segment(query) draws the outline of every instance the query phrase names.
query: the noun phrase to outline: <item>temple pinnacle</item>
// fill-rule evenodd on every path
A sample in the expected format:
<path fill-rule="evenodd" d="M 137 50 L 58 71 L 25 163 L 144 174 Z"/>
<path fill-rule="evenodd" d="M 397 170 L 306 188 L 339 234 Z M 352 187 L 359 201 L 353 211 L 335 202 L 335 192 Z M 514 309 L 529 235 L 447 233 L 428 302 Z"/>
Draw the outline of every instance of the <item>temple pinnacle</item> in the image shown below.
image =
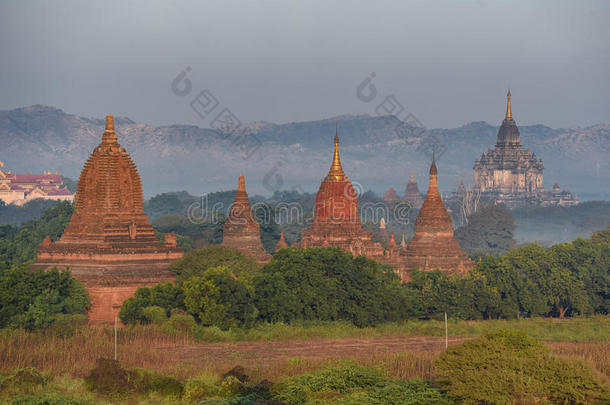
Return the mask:
<path fill-rule="evenodd" d="M 329 175 L 334 177 L 335 179 L 339 180 L 344 177 L 344 173 L 341 164 L 339 152 L 339 146 L 338 127 L 336 133 L 334 140 L 334 152 L 333 159 L 330 170 Z"/>
<path fill-rule="evenodd" d="M 435 161 L 435 151 L 433 151 L 433 156 L 432 163 L 430 168 L 430 172 L 429 172 L 431 176 L 436 176 L 437 174 L 437 169 Z"/>
<path fill-rule="evenodd" d="M 112 114 L 108 114 L 106 117 L 105 131 L 110 132 L 114 132 L 114 119 Z"/>
<path fill-rule="evenodd" d="M 237 191 L 240 192 L 244 192 L 246 191 L 245 186 L 245 178 L 243 174 L 240 174 L 238 181 L 238 187 Z"/>
<path fill-rule="evenodd" d="M 106 145 L 113 144 L 117 144 L 117 135 L 114 130 L 114 119 L 112 114 L 108 114 L 106 117 L 105 130 L 102 136 L 102 143 Z"/>
<path fill-rule="evenodd" d="M 512 120 L 511 101 L 511 93 L 509 88 L 507 95 L 507 105 L 506 120 Z"/>

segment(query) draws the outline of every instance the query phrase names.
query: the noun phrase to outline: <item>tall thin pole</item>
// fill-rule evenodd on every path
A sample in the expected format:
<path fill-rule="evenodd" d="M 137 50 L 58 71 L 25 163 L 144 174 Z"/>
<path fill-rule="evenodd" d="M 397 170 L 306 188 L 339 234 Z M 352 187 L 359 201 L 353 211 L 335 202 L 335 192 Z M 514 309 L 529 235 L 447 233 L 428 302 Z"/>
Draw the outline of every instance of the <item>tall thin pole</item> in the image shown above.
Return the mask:
<path fill-rule="evenodd" d="M 447 314 L 445 311 L 444 315 L 445 319 L 445 340 L 446 348 L 448 348 L 448 325 Z"/>
<path fill-rule="evenodd" d="M 117 350 L 118 352 L 117 339 L 117 331 L 118 333 L 117 326 L 117 318 L 115 315 L 114 322 L 114 360 L 117 360 L 118 355 Z"/>

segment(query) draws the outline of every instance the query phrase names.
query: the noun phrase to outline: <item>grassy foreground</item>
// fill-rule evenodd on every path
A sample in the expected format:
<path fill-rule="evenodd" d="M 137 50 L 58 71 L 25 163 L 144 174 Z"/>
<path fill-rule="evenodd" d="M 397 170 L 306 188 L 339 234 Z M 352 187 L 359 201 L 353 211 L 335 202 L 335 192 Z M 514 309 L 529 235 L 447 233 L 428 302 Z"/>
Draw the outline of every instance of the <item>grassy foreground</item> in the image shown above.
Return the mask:
<path fill-rule="evenodd" d="M 428 378 L 433 372 L 432 363 L 444 349 L 444 323 L 440 321 L 409 321 L 384 324 L 374 328 L 358 328 L 344 322 L 306 323 L 296 325 L 274 324 L 261 324 L 254 328 L 223 331 L 214 327 L 207 328 L 197 327 L 189 331 L 168 330 L 167 325 L 151 325 L 122 328 L 118 334 L 118 357 L 126 366 L 153 369 L 181 378 L 191 377 L 204 369 L 214 373 L 222 373 L 236 365 L 252 366 L 250 372 L 265 378 L 276 378 L 286 373 L 310 371 L 329 361 L 351 359 L 370 365 L 385 363 L 390 374 L 405 377 Z M 84 377 L 93 367 L 97 358 L 112 358 L 114 354 L 114 339 L 112 329 L 89 328 L 85 326 L 66 336 L 52 331 L 32 333 L 22 330 L 0 330 L 0 373 L 8 373 L 16 368 L 31 367 L 57 375 Z M 453 344 L 461 342 L 464 338 L 477 337 L 487 332 L 503 329 L 520 330 L 547 343 L 555 353 L 584 360 L 606 375 L 610 375 L 610 316 L 595 316 L 585 318 L 500 320 L 476 321 L 449 321 L 449 334 Z M 396 349 L 382 350 L 372 344 L 376 339 L 393 338 L 401 343 L 401 338 L 425 337 L 420 344 L 396 346 Z M 350 338 L 361 340 L 356 350 L 334 352 L 324 350 L 324 339 L 333 339 L 335 346 Z M 308 345 L 314 347 L 317 341 L 322 347 L 316 354 L 306 350 Z M 228 352 L 219 351 L 215 357 L 209 354 L 220 347 L 226 347 Z M 304 349 L 295 348 L 295 342 L 300 342 Z M 277 356 L 279 349 L 289 354 Z M 211 341 L 226 345 L 211 345 Z"/>

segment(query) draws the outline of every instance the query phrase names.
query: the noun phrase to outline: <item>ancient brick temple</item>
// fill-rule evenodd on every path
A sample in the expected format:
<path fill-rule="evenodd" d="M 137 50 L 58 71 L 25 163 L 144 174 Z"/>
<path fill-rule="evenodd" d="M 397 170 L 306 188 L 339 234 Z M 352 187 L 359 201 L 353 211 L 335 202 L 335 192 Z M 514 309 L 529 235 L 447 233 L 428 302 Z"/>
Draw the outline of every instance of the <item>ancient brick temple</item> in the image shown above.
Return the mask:
<path fill-rule="evenodd" d="M 458 243 L 454 238 L 452 219 L 449 215 L 444 205 L 438 189 L 437 180 L 437 167 L 433 159 L 430 171 L 429 189 L 424 202 L 420 210 L 414 226 L 414 236 L 407 245 L 406 249 L 401 254 L 406 258 L 405 269 L 418 268 L 423 271 L 438 269 L 445 272 L 466 273 L 474 266 L 474 262 L 468 258 L 466 252 L 462 250 Z M 408 279 L 408 275 L 402 273 L 403 280 Z"/>
<path fill-rule="evenodd" d="M 406 186 L 404 195 L 402 199 L 412 204 L 413 208 L 419 209 L 423 206 L 423 199 L 419 191 L 418 186 L 414 178 L 413 172 L 411 172 L 409 180 Z"/>
<path fill-rule="evenodd" d="M 342 168 L 339 153 L 339 137 L 335 134 L 334 147 L 334 154 L 330 170 L 322 182 L 316 196 L 313 223 L 311 227 L 303 231 L 299 247 L 305 248 L 312 247 L 322 247 L 329 246 L 338 247 L 355 255 L 363 254 L 372 259 L 382 259 L 384 252 L 382 245 L 371 240 L 372 232 L 362 228 L 361 222 L 358 213 L 358 202 L 356 193 L 351 183 Z"/>
<path fill-rule="evenodd" d="M 228 217 L 224 224 L 222 246 L 238 250 L 256 259 L 257 263 L 265 263 L 271 260 L 271 255 L 264 250 L 260 237 L 260 226 L 252 212 L 245 186 L 245 179 L 243 175 L 239 175 L 238 187 L 233 204 Z"/>
<path fill-rule="evenodd" d="M 140 178 L 135 165 L 126 150 L 118 143 L 112 115 L 108 115 L 102 141 L 94 150 L 85 164 L 79 180 L 74 214 L 60 239 L 54 242 L 47 236 L 39 248 L 35 267 L 47 269 L 55 266 L 70 269 L 74 277 L 84 283 L 91 296 L 92 304 L 88 315 L 91 322 L 113 322 L 124 300 L 132 296 L 137 288 L 174 279 L 174 273 L 168 268 L 171 262 L 182 257 L 183 251 L 177 246 L 175 234 L 166 234 L 164 243 L 158 240 L 143 210 L 143 194 Z"/>

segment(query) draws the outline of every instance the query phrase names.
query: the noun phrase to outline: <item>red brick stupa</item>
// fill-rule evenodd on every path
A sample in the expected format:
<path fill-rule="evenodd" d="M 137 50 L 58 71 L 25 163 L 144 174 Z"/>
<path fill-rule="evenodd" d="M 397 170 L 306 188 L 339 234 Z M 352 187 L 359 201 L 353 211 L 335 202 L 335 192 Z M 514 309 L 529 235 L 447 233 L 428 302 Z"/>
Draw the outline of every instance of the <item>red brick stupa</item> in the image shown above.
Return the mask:
<path fill-rule="evenodd" d="M 299 247 L 305 248 L 312 247 L 322 247 L 329 246 L 338 247 L 355 255 L 363 254 L 372 259 L 383 258 L 383 248 L 381 244 L 371 240 L 372 232 L 362 228 L 361 222 L 358 213 L 358 202 L 356 193 L 351 183 L 342 168 L 339 153 L 339 137 L 335 134 L 334 145 L 334 156 L 329 172 L 320 185 L 316 198 L 313 223 L 311 227 L 303 231 Z"/>
<path fill-rule="evenodd" d="M 414 178 L 413 172 L 412 171 L 408 183 L 405 189 L 403 200 L 407 201 L 407 202 L 411 203 L 414 208 L 419 209 L 423 206 L 423 199 L 419 191 L 418 186 Z"/>
<path fill-rule="evenodd" d="M 223 234 L 222 246 L 238 250 L 247 255 L 255 258 L 258 263 L 266 263 L 271 259 L 271 255 L 264 250 L 260 237 L 260 227 L 253 214 L 251 208 L 245 186 L 245 179 L 243 175 L 239 175 L 238 187 L 233 205 L 232 205 L 230 213 L 224 225 Z"/>
<path fill-rule="evenodd" d="M 47 269 L 55 266 L 70 269 L 74 277 L 84 283 L 90 294 L 92 301 L 89 318 L 93 322 L 113 322 L 124 300 L 132 296 L 137 288 L 173 279 L 175 274 L 169 269 L 169 263 L 182 257 L 183 251 L 177 247 L 175 234 L 166 234 L 164 243 L 158 240 L 143 210 L 143 194 L 140 178 L 135 165 L 126 150 L 118 143 L 112 115 L 108 115 L 102 141 L 94 150 L 85 164 L 79 180 L 74 214 L 59 241 L 52 242 L 48 236 L 38 249 L 36 267 Z"/>
<path fill-rule="evenodd" d="M 470 260 L 454 238 L 452 219 L 449 215 L 444 205 L 438 190 L 437 179 L 437 169 L 434 159 L 431 166 L 428 193 L 414 225 L 414 235 L 403 254 L 406 256 L 406 269 L 418 268 L 423 271 L 438 269 L 445 272 L 453 272 L 465 274 L 474 266 L 474 262 Z"/>
<path fill-rule="evenodd" d="M 284 237 L 284 233 L 282 232 L 281 231 L 280 239 L 276 245 L 275 251 L 277 252 L 279 249 L 289 247 L 289 246 Z"/>

